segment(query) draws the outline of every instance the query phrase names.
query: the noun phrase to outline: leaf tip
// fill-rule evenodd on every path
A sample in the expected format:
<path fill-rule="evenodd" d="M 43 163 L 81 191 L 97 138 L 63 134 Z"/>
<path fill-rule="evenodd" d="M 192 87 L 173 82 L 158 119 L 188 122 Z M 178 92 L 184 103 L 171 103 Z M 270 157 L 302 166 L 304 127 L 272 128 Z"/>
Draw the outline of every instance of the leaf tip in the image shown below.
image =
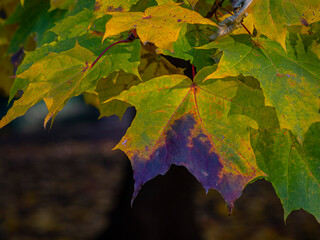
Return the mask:
<path fill-rule="evenodd" d="M 227 202 L 228 213 L 229 211 L 229 216 L 231 216 L 234 206 L 234 203 L 232 202 L 228 203 Z"/>

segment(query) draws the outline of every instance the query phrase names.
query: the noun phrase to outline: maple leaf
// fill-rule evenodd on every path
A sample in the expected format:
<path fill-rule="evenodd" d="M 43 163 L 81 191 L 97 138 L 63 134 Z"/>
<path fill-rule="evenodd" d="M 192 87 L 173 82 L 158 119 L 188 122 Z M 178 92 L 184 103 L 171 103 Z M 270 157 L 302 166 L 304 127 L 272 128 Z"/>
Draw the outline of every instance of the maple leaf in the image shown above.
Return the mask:
<path fill-rule="evenodd" d="M 320 19 L 319 10 L 320 12 L 320 0 L 304 1 L 306 0 L 255 0 L 255 1 L 251 9 L 253 14 L 253 18 L 254 24 L 258 32 L 262 33 L 269 38 L 276 41 L 280 43 L 283 48 L 286 49 L 286 45 L 285 41 L 287 33 L 287 25 L 303 24 L 304 20 L 308 24 L 319 21 Z"/>
<path fill-rule="evenodd" d="M 199 0 L 188 0 L 188 1 L 194 11 L 196 4 L 197 4 Z"/>
<path fill-rule="evenodd" d="M 73 16 L 69 16 L 56 23 L 54 27 L 53 27 L 48 31 L 53 32 L 59 37 L 59 40 L 64 39 L 71 38 L 77 36 L 83 35 L 87 33 L 87 28 L 88 28 L 93 15 L 92 11 L 85 8 L 84 10 L 78 13 Z"/>
<path fill-rule="evenodd" d="M 0 67 L 1 65 L 0 72 L 0 95 L 4 96 L 8 96 L 13 82 L 13 78 L 9 78 L 13 75 L 14 71 L 14 67 L 11 61 L 11 57 L 7 54 L 7 50 L 10 43 L 10 38 L 13 32 L 12 29 L 13 28 L 3 27 L 0 19 Z"/>
<path fill-rule="evenodd" d="M 73 8 L 75 3 L 75 0 L 50 0 L 50 6 L 51 6 L 49 10 L 50 11 L 54 10 L 58 8 L 59 9 L 63 9 L 68 10 Z"/>
<path fill-rule="evenodd" d="M 12 76 L 13 72 L 13 67 L 10 61 L 10 57 L 9 57 L 5 55 L 1 57 L 0 58 L 0 66 L 1 64 L 0 75 L 1 80 L 0 83 L 0 95 L 7 96 L 9 95 L 10 89 L 13 83 L 13 79 L 9 77 Z"/>
<path fill-rule="evenodd" d="M 274 107 L 269 106 L 265 106 L 265 97 L 258 80 L 252 77 L 247 77 L 239 76 L 237 80 L 241 82 L 240 83 L 237 90 L 237 94 L 233 97 L 231 106 L 229 114 L 240 114 L 245 115 L 249 117 L 257 122 L 260 130 L 275 129 L 280 127 L 276 112 Z"/>
<path fill-rule="evenodd" d="M 173 65 L 167 60 L 163 56 L 155 54 L 155 46 L 152 44 L 148 44 L 141 47 L 140 55 L 141 55 L 139 70 L 141 81 L 136 75 L 131 74 L 121 71 L 115 72 L 111 74 L 106 78 L 100 79 L 95 90 L 98 95 L 100 104 L 98 106 L 100 113 L 99 118 L 106 116 L 117 115 L 121 119 L 126 110 L 130 105 L 122 101 L 117 100 L 113 100 L 109 102 L 105 102 L 109 99 L 118 95 L 123 91 L 128 89 L 133 86 L 139 84 L 143 81 L 147 81 L 156 77 L 169 74 L 183 74 L 183 69 L 178 68 Z"/>
<path fill-rule="evenodd" d="M 139 68 L 139 72 L 142 80 L 145 81 L 164 75 L 173 74 L 183 74 L 184 69 L 180 68 L 177 67 L 172 64 L 163 56 L 159 54 L 156 54 L 156 47 L 152 44 L 147 44 L 141 47 L 141 53 L 140 51 L 141 56 Z"/>
<path fill-rule="evenodd" d="M 44 125 L 62 109 L 67 101 L 72 97 L 77 96 L 86 91 L 93 91 L 97 82 L 100 78 L 108 76 L 111 72 L 122 69 L 138 75 L 137 69 L 140 61 L 131 61 L 140 56 L 134 49 L 140 50 L 140 41 L 135 41 L 130 44 L 132 47 L 131 51 L 124 51 L 120 48 L 103 57 L 93 68 L 89 68 L 89 63 L 92 63 L 96 57 L 94 53 L 76 43 L 75 47 L 67 51 L 59 53 L 50 53 L 40 60 L 36 62 L 27 70 L 17 75 L 16 82 L 14 88 L 15 90 L 21 88 L 25 91 L 21 98 L 15 101 L 12 107 L 0 122 L 1 128 L 14 119 L 24 114 L 28 109 L 39 101 L 44 100 L 49 111 L 45 119 Z M 132 54 L 136 54 L 134 58 Z"/>
<path fill-rule="evenodd" d="M 204 24 L 216 26 L 216 24 L 210 20 L 202 17 L 201 15 L 193 11 L 180 7 L 178 3 L 168 3 L 163 5 L 151 7 L 145 10 L 145 12 L 126 12 L 122 13 L 116 12 L 107 13 L 113 16 L 106 24 L 106 31 L 104 35 L 103 40 L 109 37 L 135 28 L 140 39 L 143 43 L 152 42 L 158 47 L 169 51 L 173 51 L 173 43 L 178 39 L 179 33 L 184 23 L 195 24 Z"/>
<path fill-rule="evenodd" d="M 231 79 L 202 81 L 215 67 L 205 68 L 196 75 L 194 83 L 184 75 L 168 75 L 156 78 L 133 87 L 108 101 L 115 100 L 120 100 L 136 107 L 137 114 L 126 134 L 116 147 L 124 151 L 130 159 L 133 167 L 135 182 L 134 199 L 145 182 L 160 174 L 164 174 L 172 164 L 184 166 L 196 177 L 206 190 L 215 189 L 221 193 L 231 209 L 234 201 L 241 195 L 243 187 L 250 181 L 264 174 L 256 166 L 255 157 L 249 142 L 249 131 L 248 126 L 256 127 L 256 122 L 245 116 L 236 114 L 231 116 L 228 115 L 232 100 L 237 91 L 238 82 Z"/>
<path fill-rule="evenodd" d="M 260 38 L 254 39 L 247 35 L 236 35 L 226 37 L 199 48 L 204 49 L 217 48 L 224 52 L 219 64 L 217 71 L 211 74 L 208 78 L 220 78 L 230 76 L 236 76 L 240 74 L 247 76 L 253 76 L 259 80 L 264 93 L 266 97 L 267 104 L 275 107 L 277 112 L 281 127 L 289 129 L 296 135 L 301 143 L 305 133 L 311 124 L 320 120 L 319 107 L 320 101 L 319 97 L 320 91 L 320 68 L 320 60 L 310 51 L 305 52 L 302 42 L 298 41 L 294 49 L 289 43 L 286 53 L 278 43 L 266 38 Z"/>
<path fill-rule="evenodd" d="M 109 102 L 104 102 L 109 99 L 118 95 L 123 91 L 128 89 L 133 86 L 141 83 L 141 80 L 136 77 L 135 75 L 127 73 L 123 71 L 118 71 L 111 74 L 106 78 L 100 79 L 96 87 L 95 91 L 98 95 L 99 101 L 100 103 L 98 107 L 100 112 L 99 118 L 106 116 L 107 117 L 113 115 L 117 115 L 121 121 L 123 115 L 128 107 L 132 106 L 124 102 L 118 100 L 114 100 Z"/>
<path fill-rule="evenodd" d="M 95 20 L 103 17 L 111 12 L 125 12 L 129 11 L 132 6 L 136 4 L 140 0 L 95 0 L 95 5 L 94 16 L 92 19 L 91 23 Z"/>
<path fill-rule="evenodd" d="M 195 7 L 199 0 L 183 0 L 183 3 L 192 6 L 190 7 L 194 10 Z M 180 1 L 174 0 L 156 0 L 158 5 L 164 5 L 162 4 L 173 3 L 178 2 Z"/>
<path fill-rule="evenodd" d="M 105 42 L 105 45 L 101 45 L 101 41 L 102 37 L 95 37 L 90 34 L 86 34 L 76 37 L 70 38 L 44 45 L 34 51 L 26 52 L 26 55 L 22 63 L 17 70 L 17 75 L 18 75 L 29 69 L 35 62 L 39 61 L 51 53 L 60 53 L 64 52 L 73 48 L 77 42 L 83 47 L 93 52 L 96 56 L 100 55 L 102 51 L 104 51 L 106 47 L 112 43 L 114 43 L 114 39 L 107 39 L 111 41 Z M 135 75 L 139 75 L 138 71 L 138 67 L 140 58 L 140 46 L 139 41 L 136 41 L 135 44 L 120 44 L 115 48 L 111 48 L 108 52 L 108 57 L 110 57 L 112 63 L 116 70 L 122 69 L 127 72 L 131 72 L 135 74 Z M 16 79 L 10 91 L 10 95 L 9 102 L 11 101 L 19 90 L 25 91 L 25 89 L 28 85 L 29 82 L 25 79 Z M 128 64 L 116 64 L 123 61 L 118 61 L 125 55 L 124 59 L 130 59 Z"/>
<path fill-rule="evenodd" d="M 95 18 L 99 18 L 110 12 L 122 12 L 129 11 L 131 7 L 139 1 L 140 0 L 96 0 L 95 3 Z"/>
<path fill-rule="evenodd" d="M 196 67 L 198 71 L 206 66 L 212 66 L 215 62 L 212 57 L 215 51 L 216 50 L 205 50 L 193 48 L 199 46 L 200 46 L 208 42 L 208 39 L 212 32 L 212 29 L 205 25 L 190 25 L 184 24 L 180 31 L 179 37 L 176 42 L 173 43 L 173 52 L 157 48 L 157 53 L 171 56 L 176 58 L 180 58 L 186 60 L 190 60 L 190 63 Z"/>
<path fill-rule="evenodd" d="M 36 33 L 38 39 L 37 46 L 41 46 L 45 41 L 44 36 L 47 29 L 53 26 L 54 22 L 61 19 L 63 16 L 61 10 L 56 10 L 49 13 L 48 10 L 50 6 L 49 1 L 35 0 L 29 0 L 24 3 L 24 6 L 18 6 L 13 14 L 9 16 L 6 20 L 5 24 L 13 24 L 18 23 L 19 25 L 18 29 L 12 37 L 8 51 L 9 53 L 13 53 L 19 50 L 21 44 L 24 44 L 31 33 Z"/>
<path fill-rule="evenodd" d="M 27 52 L 23 62 L 17 70 L 15 80 L 10 92 L 10 101 L 20 89 L 23 93 L 0 123 L 0 128 L 15 118 L 22 115 L 36 103 L 43 100 L 48 108 L 45 124 L 57 114 L 71 97 L 86 93 L 86 100 L 100 109 L 101 117 L 116 114 L 121 118 L 128 106 L 136 106 L 137 114 L 131 126 L 117 147 L 125 152 L 132 162 L 135 180 L 134 199 L 145 182 L 158 175 L 166 172 L 172 164 L 184 166 L 196 177 L 206 190 L 215 189 L 221 193 L 230 208 L 248 182 L 263 177 L 272 183 L 284 207 L 285 217 L 293 210 L 304 208 L 320 220 L 320 168 L 320 115 L 319 111 L 320 99 L 320 34 L 320 0 L 254 0 L 223 1 L 203 0 L 183 0 L 185 6 L 174 0 L 52 0 L 48 1 L 32 0 L 22 1 L 11 16 L 13 0 L 5 0 L 1 5 L 9 17 L 5 20 L 0 20 L 0 24 L 11 28 L 10 32 L 4 29 L 0 30 L 0 52 L 4 54 L 10 43 L 9 54 L 20 49 L 32 33 L 36 33 L 36 51 Z M 161 54 L 191 61 L 199 73 L 191 80 L 182 74 L 183 70 L 173 66 Z M 124 44 L 128 30 L 135 29 L 143 45 L 142 49 L 139 40 Z M 3 54 L 1 61 L 5 67 L 1 74 L 7 78 L 10 70 L 10 55 Z M 215 13 L 220 26 L 220 30 L 215 23 L 201 16 L 211 17 Z M 214 42 L 199 48 L 197 47 L 207 43 L 214 31 Z M 10 24 L 18 23 L 18 29 L 11 39 L 14 30 Z M 0 82 L 3 90 L 9 87 L 8 82 Z M 221 11 L 230 13 L 234 8 L 234 14 L 221 15 Z M 248 28 L 255 37 L 249 35 L 244 30 Z M 242 24 L 247 27 L 233 31 Z M 121 44 L 111 48 L 116 42 Z"/>
<path fill-rule="evenodd" d="M 320 177 L 319 164 L 320 160 L 319 156 L 320 132 L 319 124 L 312 126 L 308 132 L 302 147 L 293 134 L 288 129 L 270 129 L 266 131 L 259 131 L 253 130 L 251 137 L 251 143 L 256 155 L 258 167 L 269 176 L 265 178 L 272 183 L 283 205 L 285 218 L 288 216 L 291 211 L 302 208 L 311 213 L 320 221 Z"/>

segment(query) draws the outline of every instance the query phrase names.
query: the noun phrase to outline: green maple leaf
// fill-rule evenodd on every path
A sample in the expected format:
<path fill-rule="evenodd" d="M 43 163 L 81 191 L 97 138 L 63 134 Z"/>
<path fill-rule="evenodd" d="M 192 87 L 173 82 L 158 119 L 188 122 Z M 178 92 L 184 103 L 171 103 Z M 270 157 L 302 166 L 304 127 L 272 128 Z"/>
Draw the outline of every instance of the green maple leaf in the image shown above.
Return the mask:
<path fill-rule="evenodd" d="M 180 7 L 178 3 L 168 3 L 163 5 L 151 7 L 145 10 L 145 12 L 126 12 L 122 13 L 116 12 L 107 13 L 113 16 L 106 24 L 106 30 L 103 39 L 113 36 L 125 31 L 136 29 L 138 36 L 143 43 L 152 42 L 158 47 L 169 51 L 173 51 L 173 43 L 178 39 L 180 31 L 184 23 L 195 24 L 204 24 L 216 26 L 216 24 L 210 20 L 202 17 L 201 15 L 191 10 Z"/>
<path fill-rule="evenodd" d="M 257 122 L 260 130 L 274 129 L 280 127 L 276 112 L 274 107 L 269 106 L 265 106 L 265 98 L 259 82 L 258 80 L 252 77 L 246 77 L 240 76 L 238 79 L 241 84 L 239 84 L 236 96 L 232 99 L 233 103 L 230 110 L 229 114 L 240 114 L 245 115 L 249 117 Z"/>
<path fill-rule="evenodd" d="M 320 12 L 320 0 L 313 0 L 309 1 L 301 0 L 256 0 L 252 7 L 253 18 L 254 24 L 258 32 L 259 32 L 271 39 L 277 41 L 281 44 L 284 49 L 286 49 L 285 41 L 287 33 L 287 26 L 289 25 L 302 24 L 302 22 L 306 22 L 303 24 L 310 24 L 320 20 L 319 10 Z"/>
<path fill-rule="evenodd" d="M 31 33 L 36 33 L 38 38 L 37 45 L 40 46 L 46 41 L 45 37 L 45 33 L 48 28 L 52 27 L 55 22 L 61 19 L 64 15 L 66 11 L 58 10 L 48 12 L 50 5 L 48 1 L 36 0 L 29 0 L 24 3 L 24 6 L 18 6 L 13 14 L 9 16 L 5 23 L 10 24 L 18 23 L 19 27 L 13 36 L 11 40 L 10 45 L 8 51 L 10 53 L 16 52 L 21 46 L 20 45 L 25 43 L 26 40 Z"/>
<path fill-rule="evenodd" d="M 106 116 L 117 115 L 121 119 L 127 108 L 132 106 L 122 101 L 116 100 L 104 103 L 107 100 L 118 95 L 123 91 L 128 89 L 133 86 L 141 83 L 141 80 L 132 74 L 126 73 L 123 71 L 119 71 L 111 74 L 106 78 L 100 79 L 96 87 L 95 91 L 98 95 L 100 103 L 98 107 L 100 112 L 100 118 Z"/>
<path fill-rule="evenodd" d="M 197 47 L 207 43 L 208 39 L 212 32 L 212 29 L 205 25 L 190 25 L 184 24 L 181 29 L 179 37 L 176 42 L 173 43 L 173 52 L 161 49 L 157 49 L 157 53 L 171 56 L 176 58 L 180 58 L 188 61 L 196 67 L 198 71 L 206 66 L 212 66 L 215 62 L 212 56 L 216 50 L 208 50 L 196 49 L 193 47 Z"/>
<path fill-rule="evenodd" d="M 251 143 L 256 155 L 258 165 L 268 176 L 266 179 L 270 181 L 274 187 L 282 203 L 284 209 L 285 219 L 291 211 L 302 208 L 311 213 L 320 221 L 320 170 L 319 165 L 320 159 L 319 150 L 320 138 L 319 123 L 314 127 L 310 128 L 303 144 L 303 148 L 292 133 L 288 130 L 284 129 L 278 129 L 263 131 L 253 131 L 251 137 Z"/>
<path fill-rule="evenodd" d="M 183 74 L 183 69 L 175 66 L 170 63 L 165 57 L 160 54 L 156 54 L 156 47 L 152 44 L 147 44 L 141 47 L 141 56 L 139 68 L 139 72 L 143 81 L 147 81 L 156 77 L 163 76 L 161 75 L 176 74 Z"/>
<path fill-rule="evenodd" d="M 17 77 L 14 89 L 18 89 L 19 85 L 25 91 L 21 98 L 15 101 L 12 107 L 8 112 L 6 116 L 1 119 L 0 123 L 0 127 L 2 127 L 14 119 L 24 114 L 28 109 L 39 101 L 44 100 L 49 111 L 45 119 L 44 125 L 62 109 L 67 101 L 72 97 L 77 96 L 86 91 L 94 91 L 97 81 L 101 78 L 108 76 L 111 72 L 123 69 L 127 71 L 138 75 L 137 69 L 139 64 L 139 57 L 140 45 L 139 41 L 134 41 L 126 51 L 120 48 L 114 50 L 114 52 L 101 58 L 99 62 L 91 69 L 90 65 L 96 57 L 94 53 L 76 43 L 75 47 L 67 51 L 59 53 L 51 53 L 32 64 L 30 68 L 17 75 Z"/>
<path fill-rule="evenodd" d="M 285 218 L 289 215 L 291 211 L 302 208 L 314 215 L 319 221 L 320 211 L 319 201 L 320 195 L 320 152 L 318 147 L 320 144 L 320 127 L 319 123 L 313 124 L 306 134 L 302 147 L 293 134 L 288 129 L 280 129 L 275 110 L 269 106 L 264 106 L 264 96 L 258 81 L 251 77 L 241 77 L 240 79 L 244 84 L 239 85 L 237 95 L 232 99 L 233 103 L 229 114 L 243 114 L 255 120 L 259 125 L 259 130 L 252 129 L 251 136 L 251 145 L 254 150 L 257 161 L 258 167 L 268 175 L 266 179 L 272 183 L 283 205 Z"/>
<path fill-rule="evenodd" d="M 84 9 L 84 10 L 80 12 L 73 16 L 69 16 L 56 23 L 54 27 L 49 30 L 50 31 L 55 33 L 59 38 L 60 39 L 65 39 L 86 34 L 91 20 L 93 15 L 93 11 L 86 9 Z"/>
<path fill-rule="evenodd" d="M 278 43 L 266 38 L 253 39 L 248 35 L 237 35 L 225 37 L 200 48 L 204 49 L 217 48 L 224 52 L 219 64 L 217 71 L 211 74 L 208 78 L 218 78 L 242 74 L 248 76 L 253 76 L 259 80 L 263 91 L 265 95 L 267 105 L 275 106 L 281 127 L 289 129 L 297 136 L 301 143 L 304 136 L 311 124 L 320 120 L 319 107 L 320 101 L 319 97 L 320 91 L 320 60 L 311 52 L 306 50 L 300 40 L 294 48 L 288 43 L 286 53 Z"/>
<path fill-rule="evenodd" d="M 320 148 L 318 147 L 320 144 L 320 124 L 318 123 L 314 123 L 310 128 L 306 135 L 305 139 L 303 143 L 303 148 L 305 152 L 305 154 L 309 157 L 308 160 L 308 164 L 312 170 L 313 174 L 318 181 L 319 184 L 320 174 L 320 169 L 319 165 L 320 161 Z"/>
<path fill-rule="evenodd" d="M 250 181 L 264 174 L 257 168 L 254 155 L 249 142 L 249 126 L 256 127 L 256 122 L 245 116 L 237 114 L 229 115 L 232 99 L 236 95 L 239 82 L 233 79 L 218 80 L 214 79 L 203 82 L 203 79 L 216 67 L 204 69 L 197 74 L 194 83 L 184 75 L 170 75 L 159 77 L 133 87 L 117 96 L 108 100 L 121 100 L 137 108 L 137 114 L 131 126 L 116 148 L 123 150 L 131 160 L 134 172 L 135 184 L 134 199 L 144 183 L 154 177 L 167 171 L 171 164 L 181 165 L 186 167 L 202 184 L 206 190 L 217 189 L 224 197 L 228 205 L 232 207 L 233 203 L 241 194 L 243 187 Z"/>
<path fill-rule="evenodd" d="M 72 9 L 72 6 L 73 8 L 75 4 L 75 0 L 50 0 L 50 6 L 51 6 L 49 10 L 50 11 L 54 10 L 58 8 L 59 9 L 66 9 L 64 10 Z"/>
<path fill-rule="evenodd" d="M 101 43 L 101 37 L 97 37 L 87 34 L 79 37 L 75 37 L 48 44 L 43 45 L 41 48 L 37 48 L 35 51 L 27 52 L 25 57 L 22 63 L 17 70 L 17 75 L 29 69 L 35 62 L 39 61 L 45 57 L 50 53 L 60 53 L 69 50 L 73 48 L 77 42 L 82 46 L 92 52 L 97 56 L 103 51 L 106 47 L 115 41 L 111 39 L 103 45 Z M 116 48 L 112 48 L 108 51 L 108 55 L 113 63 L 121 62 L 116 57 L 121 57 L 121 53 L 126 55 L 125 59 L 129 59 L 134 64 L 130 64 L 118 66 L 120 70 L 122 67 L 124 71 L 128 72 L 132 72 L 136 75 L 138 75 L 137 69 L 139 64 L 140 54 L 140 46 L 137 40 L 133 47 L 128 48 L 129 44 L 119 44 Z M 9 101 L 11 101 L 19 89 L 25 90 L 25 88 L 28 83 L 29 82 L 22 79 L 17 80 L 16 80 L 11 88 Z"/>

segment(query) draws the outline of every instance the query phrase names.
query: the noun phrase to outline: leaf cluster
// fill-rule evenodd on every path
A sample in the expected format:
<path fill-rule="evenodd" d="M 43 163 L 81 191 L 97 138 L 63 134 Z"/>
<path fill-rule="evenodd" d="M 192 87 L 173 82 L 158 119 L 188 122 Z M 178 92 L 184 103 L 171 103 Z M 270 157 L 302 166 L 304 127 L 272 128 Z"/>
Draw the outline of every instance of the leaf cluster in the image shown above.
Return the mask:
<path fill-rule="evenodd" d="M 167 171 L 172 164 L 184 166 L 196 177 L 206 190 L 215 189 L 222 194 L 230 210 L 246 184 L 263 177 L 272 183 L 284 207 L 285 217 L 293 210 L 303 208 L 320 220 L 320 46 L 320 0 L 240 0 L 236 1 L 190 0 L 177 1 L 171 0 L 64 0 L 58 1 L 26 0 L 19 3 L 13 13 L 2 22 L 0 48 L 4 45 L 8 56 L 27 44 L 27 40 L 31 35 L 35 40 L 33 51 L 24 51 L 25 57 L 15 72 L 15 80 L 10 92 L 10 102 L 16 97 L 19 90 L 23 92 L 22 96 L 15 100 L 12 107 L 0 121 L 0 127 L 25 114 L 27 110 L 40 101 L 44 101 L 48 110 L 43 126 L 52 121 L 70 98 L 83 94 L 91 99 L 100 111 L 102 117 L 116 114 L 120 119 L 128 107 L 135 106 L 137 114 L 131 126 L 116 148 L 123 150 L 130 158 L 134 172 L 135 184 L 134 199 L 145 182 Z M 194 71 L 193 78 L 185 76 L 182 70 L 168 61 L 168 56 L 189 61 Z M 12 0 L 7 0 L 3 7 L 10 9 Z M 14 25 L 16 30 L 12 33 L 5 27 Z"/>

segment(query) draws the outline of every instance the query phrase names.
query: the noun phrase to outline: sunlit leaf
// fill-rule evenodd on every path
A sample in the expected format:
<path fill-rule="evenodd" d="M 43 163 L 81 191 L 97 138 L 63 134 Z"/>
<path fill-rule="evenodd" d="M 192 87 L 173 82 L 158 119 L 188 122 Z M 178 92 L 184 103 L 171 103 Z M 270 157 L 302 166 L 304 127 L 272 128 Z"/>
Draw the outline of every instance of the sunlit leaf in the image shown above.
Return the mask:
<path fill-rule="evenodd" d="M 173 43 L 178 39 L 179 33 L 184 23 L 195 24 L 206 24 L 215 26 L 215 23 L 208 19 L 203 18 L 201 15 L 193 11 L 180 7 L 178 3 L 170 3 L 159 6 L 157 6 L 146 9 L 145 12 L 126 12 L 122 13 L 114 12 L 107 13 L 113 16 L 106 24 L 106 31 L 103 38 L 104 39 L 110 36 L 116 35 L 122 32 L 130 30 L 135 28 L 140 39 L 143 43 L 152 42 L 158 47 L 169 51 L 173 51 Z"/>
<path fill-rule="evenodd" d="M 267 36 L 267 37 L 280 43 L 283 48 L 286 49 L 285 41 L 287 32 L 287 25 L 302 24 L 310 24 L 316 22 L 320 20 L 320 0 L 313 0 L 309 1 L 301 0 L 255 0 L 252 8 L 253 18 L 254 24 L 257 29 L 257 31 Z M 302 23 L 305 21 L 307 23 Z"/>
<path fill-rule="evenodd" d="M 116 148 L 123 150 L 131 160 L 133 166 L 135 182 L 134 199 L 144 183 L 160 174 L 164 174 L 172 164 L 185 166 L 201 183 L 206 190 L 217 189 L 222 195 L 231 209 L 233 203 L 241 194 L 243 187 L 250 181 L 264 174 L 256 167 L 255 158 L 249 142 L 249 131 L 248 126 L 257 127 L 255 122 L 243 115 L 228 115 L 232 99 L 236 94 L 239 83 L 233 79 L 223 80 L 210 80 L 202 82 L 204 74 L 200 72 L 194 83 L 184 75 L 169 75 L 156 78 L 145 83 L 134 86 L 113 99 L 124 101 L 136 108 L 137 114 L 131 126 Z"/>
<path fill-rule="evenodd" d="M 111 12 L 124 12 L 129 11 L 132 6 L 136 4 L 139 0 L 96 0 L 95 3 L 94 19 L 97 19 L 102 17 Z"/>
<path fill-rule="evenodd" d="M 138 58 L 135 62 L 129 62 L 128 59 L 134 59 L 131 53 L 134 53 L 133 48 L 140 50 L 140 43 L 136 40 L 132 45 L 131 51 L 123 52 L 123 48 L 112 54 L 104 56 L 92 69 L 90 66 L 96 57 L 93 53 L 77 44 L 70 50 L 59 53 L 50 53 L 40 60 L 36 62 L 27 70 L 17 75 L 17 81 L 23 81 L 20 85 L 24 87 L 24 93 L 21 98 L 15 101 L 12 108 L 8 112 L 6 116 L 0 121 L 0 126 L 2 127 L 14 119 L 22 115 L 31 107 L 39 101 L 44 100 L 49 111 L 45 119 L 44 125 L 60 111 L 71 97 L 77 96 L 86 91 L 94 91 L 96 83 L 99 79 L 108 76 L 111 72 L 122 69 L 129 72 L 136 73 L 139 62 Z M 112 61 L 114 57 L 118 61 Z"/>

